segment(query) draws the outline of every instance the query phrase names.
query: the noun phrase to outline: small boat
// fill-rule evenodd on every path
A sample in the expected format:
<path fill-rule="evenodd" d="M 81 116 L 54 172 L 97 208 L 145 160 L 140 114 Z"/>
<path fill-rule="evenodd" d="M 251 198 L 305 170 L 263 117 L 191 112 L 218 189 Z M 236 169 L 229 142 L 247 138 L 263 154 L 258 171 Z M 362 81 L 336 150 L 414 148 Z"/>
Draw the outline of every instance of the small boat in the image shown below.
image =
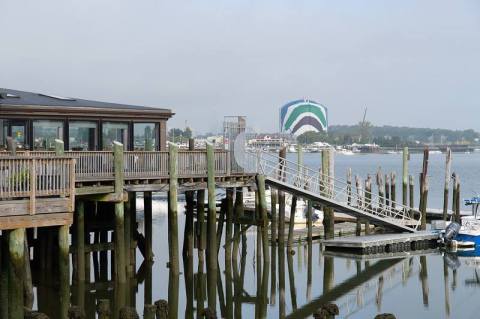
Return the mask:
<path fill-rule="evenodd" d="M 480 247 L 480 216 L 478 216 L 478 208 L 480 205 L 480 197 L 474 197 L 471 199 L 465 201 L 466 206 L 472 206 L 472 216 L 466 216 L 461 219 L 461 227 L 458 233 L 455 237 L 455 240 L 460 243 L 465 242 L 471 242 L 475 243 L 475 247 Z"/>

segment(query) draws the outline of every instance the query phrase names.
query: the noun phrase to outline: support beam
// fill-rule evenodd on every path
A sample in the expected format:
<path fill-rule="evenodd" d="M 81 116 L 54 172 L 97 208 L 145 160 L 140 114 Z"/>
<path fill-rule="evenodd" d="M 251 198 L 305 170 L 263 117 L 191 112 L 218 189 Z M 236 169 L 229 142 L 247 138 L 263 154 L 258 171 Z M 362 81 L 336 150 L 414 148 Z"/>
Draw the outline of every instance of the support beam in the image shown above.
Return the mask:
<path fill-rule="evenodd" d="M 152 192 L 144 192 L 144 221 L 145 243 L 145 248 L 146 254 L 145 259 L 150 261 L 153 260 L 153 254 L 152 237 L 153 239 L 152 230 Z"/>
<path fill-rule="evenodd" d="M 168 227 L 169 249 L 169 260 L 170 274 L 173 276 L 178 276 L 179 272 L 179 268 L 178 227 L 178 222 L 177 218 L 178 210 L 177 196 L 178 188 L 178 165 L 177 158 L 178 148 L 175 144 L 171 143 L 169 145 L 169 181 L 168 204 Z"/>
<path fill-rule="evenodd" d="M 25 258 L 24 260 L 25 247 L 24 243 L 25 239 L 25 229 L 21 228 L 9 231 L 9 255 L 10 259 L 9 278 L 9 318 L 13 319 L 24 318 L 24 282 L 23 273 Z"/>
<path fill-rule="evenodd" d="M 215 188 L 215 171 L 214 146 L 208 142 L 206 146 L 207 152 L 207 174 L 208 196 L 207 235 L 208 240 L 207 249 L 207 279 L 208 301 L 208 308 L 212 310 L 216 310 L 216 303 L 217 267 L 218 258 L 217 260 L 216 227 L 215 228 L 216 220 L 216 211 Z"/>

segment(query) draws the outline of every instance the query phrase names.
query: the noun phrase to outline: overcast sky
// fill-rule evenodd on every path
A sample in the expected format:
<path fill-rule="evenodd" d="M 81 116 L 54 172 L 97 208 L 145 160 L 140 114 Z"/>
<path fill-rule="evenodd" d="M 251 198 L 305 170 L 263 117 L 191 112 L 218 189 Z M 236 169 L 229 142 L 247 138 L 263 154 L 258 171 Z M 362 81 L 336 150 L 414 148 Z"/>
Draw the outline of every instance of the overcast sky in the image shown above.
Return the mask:
<path fill-rule="evenodd" d="M 242 1 L 74 0 L 0 0 L 0 87 L 115 102 L 171 108 L 176 114 L 169 126 L 183 127 L 186 121 L 197 132 L 220 130 L 224 115 L 247 115 L 249 125 L 260 131 L 278 130 L 278 109 L 289 100 L 307 97 L 325 105 L 329 108 L 330 124 L 352 124 L 361 120 L 364 108 L 368 107 L 367 119 L 378 126 L 382 124 L 460 129 L 471 128 L 480 129 L 480 1 L 439 0 L 425 1 L 306 1 L 300 0 Z"/>

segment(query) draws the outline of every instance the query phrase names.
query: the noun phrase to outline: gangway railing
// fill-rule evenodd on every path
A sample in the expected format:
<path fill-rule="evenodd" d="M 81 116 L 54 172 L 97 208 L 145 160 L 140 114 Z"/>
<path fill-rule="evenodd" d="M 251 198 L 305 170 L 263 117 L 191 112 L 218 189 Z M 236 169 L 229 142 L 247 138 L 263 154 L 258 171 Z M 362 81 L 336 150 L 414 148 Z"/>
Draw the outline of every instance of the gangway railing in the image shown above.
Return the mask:
<path fill-rule="evenodd" d="M 246 171 L 252 173 L 262 174 L 272 180 L 282 184 L 287 185 L 299 192 L 308 192 L 315 195 L 324 202 L 332 202 L 345 208 L 347 214 L 349 209 L 375 216 L 388 224 L 399 225 L 407 228 L 413 231 L 417 230 L 421 222 L 421 214 L 415 212 L 409 207 L 393 201 L 375 193 L 363 190 L 362 192 L 353 192 L 350 184 L 343 180 L 324 174 L 319 169 L 318 171 L 291 161 L 284 159 L 280 159 L 277 154 L 260 151 L 255 152 L 247 151 L 243 157 L 243 166 Z"/>

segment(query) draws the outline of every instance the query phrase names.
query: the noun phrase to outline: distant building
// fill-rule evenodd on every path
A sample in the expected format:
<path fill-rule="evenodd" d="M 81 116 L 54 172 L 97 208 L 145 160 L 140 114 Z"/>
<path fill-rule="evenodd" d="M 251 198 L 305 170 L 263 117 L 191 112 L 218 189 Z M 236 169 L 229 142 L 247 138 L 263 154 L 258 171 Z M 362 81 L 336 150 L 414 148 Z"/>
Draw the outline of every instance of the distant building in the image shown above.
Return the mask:
<path fill-rule="evenodd" d="M 311 100 L 302 99 L 290 102 L 280 108 L 280 114 L 279 118 L 280 122 L 280 132 L 289 133 L 298 136 L 306 132 L 312 131 L 315 132 L 326 132 L 328 129 L 328 115 L 327 108 L 323 105 Z"/>

